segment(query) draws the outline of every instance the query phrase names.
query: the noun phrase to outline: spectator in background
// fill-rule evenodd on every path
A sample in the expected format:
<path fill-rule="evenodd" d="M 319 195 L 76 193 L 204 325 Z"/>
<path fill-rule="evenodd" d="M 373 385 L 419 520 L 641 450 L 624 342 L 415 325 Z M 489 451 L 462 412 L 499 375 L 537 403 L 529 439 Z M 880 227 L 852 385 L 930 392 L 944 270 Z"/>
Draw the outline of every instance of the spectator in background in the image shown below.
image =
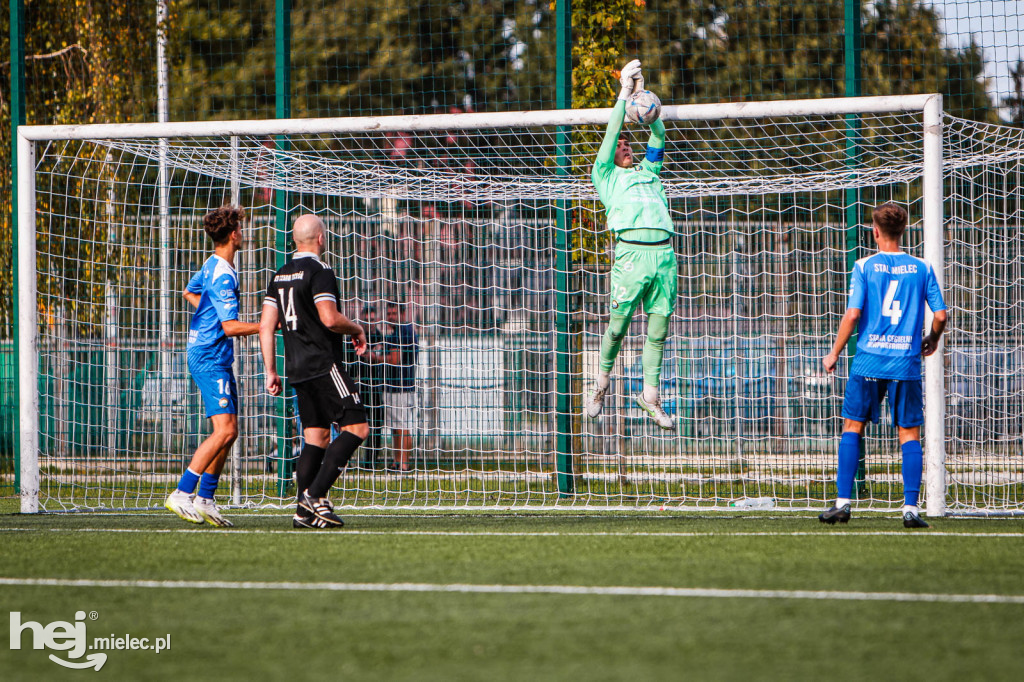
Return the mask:
<path fill-rule="evenodd" d="M 412 438 L 416 428 L 416 388 L 415 384 L 418 347 L 418 341 L 414 326 L 407 318 L 404 303 L 392 302 L 387 306 L 386 317 L 389 329 L 384 341 L 384 354 L 387 370 L 384 394 L 385 422 L 391 430 L 394 459 L 392 466 L 395 470 L 406 471 L 410 469 L 410 455 L 412 448 Z"/>
<path fill-rule="evenodd" d="M 361 356 L 357 356 L 350 344 L 347 349 L 346 363 L 350 374 L 354 379 L 366 413 L 369 434 L 362 447 L 360 462 L 364 468 L 383 469 L 385 463 L 383 450 L 382 433 L 384 425 L 385 410 L 383 396 L 385 377 L 384 339 L 376 307 L 366 304 L 357 318 L 364 330 L 366 338 L 366 352 Z"/>

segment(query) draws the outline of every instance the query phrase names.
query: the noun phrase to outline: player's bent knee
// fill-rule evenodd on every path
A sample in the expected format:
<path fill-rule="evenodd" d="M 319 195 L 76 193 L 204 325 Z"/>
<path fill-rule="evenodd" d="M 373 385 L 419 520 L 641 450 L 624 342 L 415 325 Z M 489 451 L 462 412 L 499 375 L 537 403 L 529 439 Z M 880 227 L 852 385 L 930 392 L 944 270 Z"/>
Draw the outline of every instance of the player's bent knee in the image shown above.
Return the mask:
<path fill-rule="evenodd" d="M 369 435 L 369 427 L 368 423 L 364 422 L 363 423 L 343 426 L 340 430 L 345 431 L 365 440 Z"/>
<path fill-rule="evenodd" d="M 229 414 L 224 415 L 217 415 L 213 420 L 213 436 L 219 440 L 222 447 L 232 444 L 237 440 L 239 433 L 237 415 Z"/>
<path fill-rule="evenodd" d="M 864 433 L 866 422 L 853 420 L 848 418 L 844 418 L 843 432 L 852 432 L 861 435 Z"/>
<path fill-rule="evenodd" d="M 668 317 L 664 315 L 654 314 L 648 315 L 648 324 L 647 337 L 652 341 L 660 343 L 664 343 L 668 335 Z"/>
<path fill-rule="evenodd" d="M 613 341 L 621 341 L 626 335 L 628 331 L 630 320 L 628 316 L 618 313 L 613 312 L 610 316 L 609 323 L 606 333 Z"/>
<path fill-rule="evenodd" d="M 915 427 L 898 427 L 898 437 L 901 445 L 912 441 L 920 441 L 920 426 Z"/>

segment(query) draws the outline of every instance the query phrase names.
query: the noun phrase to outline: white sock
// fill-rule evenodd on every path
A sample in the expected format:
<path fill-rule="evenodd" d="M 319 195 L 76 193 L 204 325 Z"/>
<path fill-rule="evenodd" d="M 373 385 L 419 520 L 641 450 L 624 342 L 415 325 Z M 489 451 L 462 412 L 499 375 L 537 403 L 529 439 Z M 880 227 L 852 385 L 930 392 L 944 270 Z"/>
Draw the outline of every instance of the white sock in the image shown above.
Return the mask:
<path fill-rule="evenodd" d="M 903 513 L 911 512 L 912 513 L 919 516 L 919 507 L 912 505 L 903 505 Z"/>
<path fill-rule="evenodd" d="M 650 386 L 645 385 L 642 394 L 643 400 L 649 404 L 658 403 L 660 395 L 658 387 Z"/>
<path fill-rule="evenodd" d="M 842 508 L 843 506 L 851 504 L 851 500 L 848 498 L 837 498 L 835 505 L 838 508 Z"/>
<path fill-rule="evenodd" d="M 604 372 L 600 372 L 597 376 L 596 381 L 596 386 L 600 389 L 607 388 L 610 384 L 610 377 L 609 373 Z"/>

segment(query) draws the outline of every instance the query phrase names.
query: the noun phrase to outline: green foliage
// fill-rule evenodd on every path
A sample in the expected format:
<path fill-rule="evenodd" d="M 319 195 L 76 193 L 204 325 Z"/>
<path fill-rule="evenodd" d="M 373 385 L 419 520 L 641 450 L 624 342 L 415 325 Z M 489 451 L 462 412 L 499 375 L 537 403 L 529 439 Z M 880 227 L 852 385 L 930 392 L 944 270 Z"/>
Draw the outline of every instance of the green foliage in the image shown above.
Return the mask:
<path fill-rule="evenodd" d="M 944 110 L 952 115 L 983 120 L 995 120 L 995 111 L 987 93 L 983 76 L 984 66 L 981 51 L 973 41 L 963 50 L 943 47 L 940 16 L 934 8 L 916 0 L 879 0 L 865 19 L 864 27 L 863 76 L 863 94 L 918 94 L 936 92 L 944 94 Z"/>
<path fill-rule="evenodd" d="M 586 108 L 606 106 L 614 99 L 618 91 L 618 69 L 635 56 L 627 53 L 625 47 L 633 37 L 645 0 L 573 0 L 571 13 L 573 45 L 571 50 L 573 67 L 572 86 L 572 100 L 574 108 Z"/>
<path fill-rule="evenodd" d="M 26 82 L 25 94 L 26 124 L 59 124 L 133 121 L 146 118 L 145 96 L 153 76 L 155 13 L 152 3 L 109 3 L 96 0 L 44 0 L 26 3 L 25 26 Z M 59 262 L 49 264 L 68 273 L 68 289 L 60 294 L 66 297 L 76 319 L 86 321 L 99 313 L 107 274 L 106 217 L 97 216 L 97 202 L 90 201 L 90 192 L 82 190 L 104 180 L 81 171 L 88 165 L 88 155 L 106 153 L 93 150 L 74 162 L 65 162 L 65 186 L 38 193 L 37 206 L 40 212 L 52 212 L 69 217 L 60 224 L 39 225 L 39 250 L 53 249 L 60 254 Z M 11 154 L 9 126 L 5 124 L 0 156 L 0 183 L 11 188 Z M 10 243 L 11 228 L 9 204 L 0 217 L 0 234 L 6 243 Z M 10 329 L 12 300 L 6 295 L 0 303 L 4 329 Z M 0 263 L 3 291 L 12 291 L 10 260 Z M 3 36 L 6 46 L 9 34 L 9 16 L 4 14 Z M 5 92 L 2 114 L 8 122 L 10 115 Z M 54 311 L 39 310 L 42 320 L 52 319 Z M 65 242 L 60 235 L 74 233 L 76 238 Z M 3 258 L 11 258 L 10 249 L 4 249 Z"/>
<path fill-rule="evenodd" d="M 627 51 L 626 46 L 633 44 L 645 0 L 573 0 L 571 13 L 572 33 L 572 104 L 574 108 L 608 107 L 614 102 L 620 87 L 618 80 L 620 68 L 637 55 Z M 603 210 L 599 202 L 575 202 L 571 211 L 571 244 L 575 262 L 591 265 L 607 261 L 606 251 L 609 237 L 603 221 L 594 220 Z M 575 131 L 573 141 L 577 155 L 573 157 L 571 172 L 576 175 L 589 175 L 592 164 L 603 135 L 603 129 Z"/>
<path fill-rule="evenodd" d="M 296 117 L 448 112 L 449 108 L 470 106 L 475 111 L 519 110 L 526 101 L 550 108 L 553 98 L 553 16 L 547 5 L 536 0 L 529 2 L 461 0 L 417 3 L 384 3 L 371 0 L 325 0 L 292 5 L 292 112 Z M 274 116 L 274 0 L 222 0 L 216 10 L 197 0 L 179 0 L 170 21 L 176 93 L 173 99 L 174 118 L 204 120 L 222 118 L 266 118 Z"/>
<path fill-rule="evenodd" d="M 650 0 L 637 25 L 635 47 L 648 73 L 648 83 L 666 102 L 677 103 L 802 98 L 838 97 L 845 95 L 844 0 L 771 0 L 763 3 L 746 0 Z M 946 110 L 954 115 L 981 120 L 996 120 L 983 76 L 984 62 L 981 50 L 973 41 L 964 50 L 944 46 L 940 16 L 934 8 L 917 0 L 879 0 L 873 4 L 862 3 L 862 93 L 867 94 L 913 94 L 939 92 L 945 95 Z"/>
<path fill-rule="evenodd" d="M 1003 98 L 1002 104 L 1010 110 L 1012 124 L 1016 126 L 1024 126 L 1024 60 L 1018 60 L 1016 64 L 1010 71 L 1013 84 L 1013 92 L 1009 95 Z"/>

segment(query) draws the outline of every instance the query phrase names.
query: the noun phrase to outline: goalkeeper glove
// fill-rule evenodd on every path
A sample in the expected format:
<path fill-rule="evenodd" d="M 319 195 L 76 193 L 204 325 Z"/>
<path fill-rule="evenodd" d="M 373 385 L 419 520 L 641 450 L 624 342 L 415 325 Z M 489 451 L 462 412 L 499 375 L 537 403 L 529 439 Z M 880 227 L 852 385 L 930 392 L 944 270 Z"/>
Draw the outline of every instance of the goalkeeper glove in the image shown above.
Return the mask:
<path fill-rule="evenodd" d="M 626 100 L 633 92 L 636 85 L 636 79 L 638 79 L 642 88 L 643 82 L 643 78 L 641 74 L 641 64 L 639 60 L 632 60 L 623 67 L 620 73 L 620 82 L 622 87 L 618 96 L 618 100 Z"/>

